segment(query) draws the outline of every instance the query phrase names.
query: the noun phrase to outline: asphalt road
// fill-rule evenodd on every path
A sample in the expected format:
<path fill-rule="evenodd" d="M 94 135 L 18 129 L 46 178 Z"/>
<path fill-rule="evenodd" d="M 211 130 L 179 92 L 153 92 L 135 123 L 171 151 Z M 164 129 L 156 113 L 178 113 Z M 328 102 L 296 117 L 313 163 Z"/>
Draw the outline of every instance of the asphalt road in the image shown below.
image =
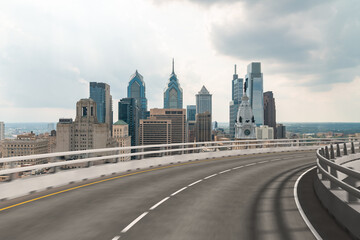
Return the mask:
<path fill-rule="evenodd" d="M 68 240 L 93 239 L 100 240 L 146 239 L 183 240 L 198 239 L 315 239 L 300 216 L 294 201 L 293 187 L 296 180 L 303 172 L 313 166 L 315 161 L 315 152 L 295 152 L 289 153 L 254 155 L 217 160 L 199 161 L 179 166 L 173 165 L 166 168 L 125 176 L 58 194 L 0 211 L 0 240 L 50 240 L 54 239 Z M 0 203 L 0 209 L 10 205 L 25 201 L 48 193 L 42 193 L 10 201 Z M 51 189 L 49 192 L 55 192 L 62 189 Z"/>

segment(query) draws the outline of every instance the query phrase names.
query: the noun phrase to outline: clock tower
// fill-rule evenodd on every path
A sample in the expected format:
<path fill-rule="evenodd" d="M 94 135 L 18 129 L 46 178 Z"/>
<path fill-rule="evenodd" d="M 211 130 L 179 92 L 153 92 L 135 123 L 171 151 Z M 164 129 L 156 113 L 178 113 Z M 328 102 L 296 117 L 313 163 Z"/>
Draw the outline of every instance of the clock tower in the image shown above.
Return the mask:
<path fill-rule="evenodd" d="M 238 140 L 256 139 L 255 130 L 256 127 L 255 122 L 254 116 L 249 102 L 249 98 L 247 96 L 245 92 L 244 92 L 241 103 L 238 110 L 237 117 L 235 124 L 235 139 Z"/>

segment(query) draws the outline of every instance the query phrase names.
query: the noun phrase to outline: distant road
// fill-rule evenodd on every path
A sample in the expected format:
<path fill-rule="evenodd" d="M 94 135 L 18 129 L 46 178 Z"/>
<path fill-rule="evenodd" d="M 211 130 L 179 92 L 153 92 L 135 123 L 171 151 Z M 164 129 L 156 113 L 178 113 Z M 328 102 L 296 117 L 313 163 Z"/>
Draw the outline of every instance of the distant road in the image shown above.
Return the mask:
<path fill-rule="evenodd" d="M 172 166 L 157 170 L 126 176 L 80 188 L 0 211 L 0 240 L 45 240 L 56 239 L 67 240 L 94 239 L 98 240 L 137 239 L 162 239 L 166 240 L 215 239 L 221 240 L 238 239 L 315 239 L 299 214 L 293 195 L 293 187 L 296 180 L 304 171 L 315 165 L 315 156 L 314 152 L 295 152 L 289 153 L 255 155 L 232 158 L 194 162 L 179 166 Z M 58 191 L 66 188 L 62 188 L 12 201 L 0 203 L 1 208 L 42 195 Z"/>

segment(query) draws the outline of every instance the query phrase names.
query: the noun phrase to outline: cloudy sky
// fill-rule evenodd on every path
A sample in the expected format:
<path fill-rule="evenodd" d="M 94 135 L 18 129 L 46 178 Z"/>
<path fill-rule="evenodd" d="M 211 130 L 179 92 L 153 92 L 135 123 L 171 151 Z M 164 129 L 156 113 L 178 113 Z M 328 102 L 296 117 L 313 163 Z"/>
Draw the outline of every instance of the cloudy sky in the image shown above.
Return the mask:
<path fill-rule="evenodd" d="M 171 71 L 171 59 L 175 57 L 175 69 L 184 92 L 184 105 L 195 104 L 195 95 L 204 84 L 213 95 L 213 119 L 222 122 L 228 122 L 228 107 L 231 96 L 231 82 L 234 64 L 238 65 L 239 76 L 246 75 L 246 66 L 253 61 L 261 61 L 264 78 L 264 91 L 273 91 L 276 100 L 277 122 L 333 122 L 337 121 L 356 122 L 360 121 L 360 2 L 356 0 L 146 0 L 111 0 L 101 1 L 87 0 L 69 1 L 65 0 L 57 1 L 40 0 L 28 1 L 0 1 L 0 121 L 11 122 L 55 122 L 62 117 L 75 117 L 75 105 L 79 99 L 89 97 L 88 84 L 92 81 L 105 82 L 111 85 L 111 93 L 115 101 L 114 108 L 117 117 L 116 107 L 118 99 L 126 97 L 126 89 L 129 78 L 137 69 L 145 78 L 149 108 L 163 107 L 162 95 Z"/>

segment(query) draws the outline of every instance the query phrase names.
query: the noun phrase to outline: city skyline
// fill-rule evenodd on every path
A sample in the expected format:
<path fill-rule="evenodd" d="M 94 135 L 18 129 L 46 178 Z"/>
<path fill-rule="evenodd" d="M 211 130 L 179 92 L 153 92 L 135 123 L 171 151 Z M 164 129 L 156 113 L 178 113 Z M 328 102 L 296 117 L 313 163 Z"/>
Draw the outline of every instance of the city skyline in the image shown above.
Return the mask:
<path fill-rule="evenodd" d="M 352 110 L 360 108 L 358 87 L 360 83 L 359 70 L 360 63 L 357 52 L 358 27 L 355 23 L 358 18 L 356 11 L 357 2 L 325 1 L 273 4 L 269 1 L 207 1 L 134 1 L 110 1 L 105 4 L 81 1 L 71 5 L 61 2 L 40 1 L 29 3 L 14 1 L 2 3 L 0 13 L 1 60 L 0 65 L 0 122 L 56 122 L 60 117 L 75 117 L 74 103 L 79 99 L 88 97 L 88 82 L 103 82 L 110 85 L 113 98 L 114 117 L 118 100 L 126 97 L 126 87 L 130 76 L 137 68 L 144 77 L 147 87 L 148 109 L 163 106 L 162 91 L 169 77 L 170 60 L 173 56 L 177 59 L 176 72 L 184 91 L 183 107 L 194 103 L 194 96 L 203 84 L 213 91 L 213 120 L 227 123 L 229 114 L 228 104 L 231 100 L 231 79 L 234 64 L 238 65 L 239 78 L 245 78 L 247 64 L 251 62 L 261 62 L 264 75 L 264 91 L 273 91 L 277 100 L 277 122 L 357 122 L 360 118 L 360 113 Z"/>

